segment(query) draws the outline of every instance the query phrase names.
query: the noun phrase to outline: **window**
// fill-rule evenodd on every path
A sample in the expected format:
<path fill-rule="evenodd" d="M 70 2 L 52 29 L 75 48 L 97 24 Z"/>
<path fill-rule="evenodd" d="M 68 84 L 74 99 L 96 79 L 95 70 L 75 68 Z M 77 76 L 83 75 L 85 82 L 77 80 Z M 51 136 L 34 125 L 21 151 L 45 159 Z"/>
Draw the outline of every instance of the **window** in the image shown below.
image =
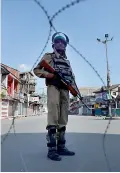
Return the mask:
<path fill-rule="evenodd" d="M 116 95 L 116 92 L 113 92 L 113 95 Z"/>
<path fill-rule="evenodd" d="M 120 87 L 118 87 L 118 92 L 120 92 Z"/>

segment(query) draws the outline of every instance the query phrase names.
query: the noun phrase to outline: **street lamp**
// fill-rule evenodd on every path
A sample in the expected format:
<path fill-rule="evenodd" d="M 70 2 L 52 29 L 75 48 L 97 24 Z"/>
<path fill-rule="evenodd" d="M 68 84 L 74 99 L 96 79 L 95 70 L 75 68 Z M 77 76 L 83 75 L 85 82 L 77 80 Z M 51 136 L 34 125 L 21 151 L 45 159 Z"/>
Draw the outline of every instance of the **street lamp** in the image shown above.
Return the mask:
<path fill-rule="evenodd" d="M 109 95 L 110 93 L 110 87 L 111 83 L 110 78 L 110 72 L 108 58 L 108 53 L 107 44 L 108 42 L 113 40 L 113 36 L 110 40 L 109 38 L 108 40 L 109 36 L 108 34 L 105 34 L 105 40 L 100 40 L 102 39 L 97 38 L 97 41 L 103 43 L 105 45 L 106 57 L 107 71 L 107 88 Z M 111 104 L 110 103 L 108 104 L 109 108 L 109 112 L 110 118 L 112 116 L 111 109 Z"/>

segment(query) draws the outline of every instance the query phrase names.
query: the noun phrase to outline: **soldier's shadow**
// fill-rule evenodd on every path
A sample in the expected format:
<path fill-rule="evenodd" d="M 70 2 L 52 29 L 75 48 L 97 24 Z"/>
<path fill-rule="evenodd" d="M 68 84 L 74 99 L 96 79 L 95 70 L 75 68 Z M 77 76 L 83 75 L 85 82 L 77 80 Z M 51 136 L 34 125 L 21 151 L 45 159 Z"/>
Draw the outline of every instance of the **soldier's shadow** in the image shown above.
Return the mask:
<path fill-rule="evenodd" d="M 21 171 L 36 172 L 89 172 L 107 172 L 108 170 L 103 150 L 103 134 L 93 133 L 67 133 L 66 137 L 67 141 L 67 147 L 72 150 L 76 151 L 76 155 L 67 157 L 67 156 L 62 157 L 62 161 L 58 162 L 52 161 L 47 159 L 46 154 L 47 156 L 46 137 L 46 133 L 17 133 L 16 136 L 12 133 L 11 133 L 1 147 L 1 159 L 2 172 L 16 172 Z M 113 135 L 111 134 L 106 136 L 105 144 L 107 157 L 112 171 L 120 171 L 120 135 Z"/>

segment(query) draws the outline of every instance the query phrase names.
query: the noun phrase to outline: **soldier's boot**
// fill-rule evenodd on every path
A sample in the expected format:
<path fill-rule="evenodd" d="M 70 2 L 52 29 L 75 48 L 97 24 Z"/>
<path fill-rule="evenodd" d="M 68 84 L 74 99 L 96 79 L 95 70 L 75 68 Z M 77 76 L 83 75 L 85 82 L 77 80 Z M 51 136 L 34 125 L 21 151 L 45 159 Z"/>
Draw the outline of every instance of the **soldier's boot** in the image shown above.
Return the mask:
<path fill-rule="evenodd" d="M 47 142 L 48 152 L 47 157 L 52 160 L 56 161 L 60 161 L 61 159 L 61 158 L 57 152 L 57 147 L 56 143 L 57 145 L 56 140 L 56 126 L 47 126 L 48 133 L 47 136 Z"/>
<path fill-rule="evenodd" d="M 75 152 L 68 150 L 65 146 L 66 140 L 65 139 L 65 135 L 66 127 L 65 126 L 63 127 L 58 129 L 58 133 L 57 148 L 57 153 L 60 155 L 67 156 L 71 156 L 75 155 Z"/>

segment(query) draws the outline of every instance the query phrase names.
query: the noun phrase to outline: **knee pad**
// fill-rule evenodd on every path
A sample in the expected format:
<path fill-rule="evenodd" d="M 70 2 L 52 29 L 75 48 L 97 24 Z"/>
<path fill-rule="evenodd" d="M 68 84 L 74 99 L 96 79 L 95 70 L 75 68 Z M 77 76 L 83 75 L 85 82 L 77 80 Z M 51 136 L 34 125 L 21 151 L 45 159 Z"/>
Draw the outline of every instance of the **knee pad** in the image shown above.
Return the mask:
<path fill-rule="evenodd" d="M 66 126 L 62 126 L 64 127 L 58 128 L 58 132 L 65 132 L 66 130 Z"/>
<path fill-rule="evenodd" d="M 65 126 L 63 127 L 58 129 L 58 143 L 61 144 L 65 144 L 66 140 L 65 139 L 65 135 L 66 127 Z"/>
<path fill-rule="evenodd" d="M 50 147 L 55 147 L 56 145 L 56 126 L 48 126 L 45 128 L 49 131 L 48 132 L 46 136 L 47 142 L 48 140 L 47 146 Z"/>
<path fill-rule="evenodd" d="M 56 132 L 57 127 L 54 125 L 48 125 L 46 128 L 47 131 L 48 129 L 48 133 L 53 134 L 57 133 Z"/>

